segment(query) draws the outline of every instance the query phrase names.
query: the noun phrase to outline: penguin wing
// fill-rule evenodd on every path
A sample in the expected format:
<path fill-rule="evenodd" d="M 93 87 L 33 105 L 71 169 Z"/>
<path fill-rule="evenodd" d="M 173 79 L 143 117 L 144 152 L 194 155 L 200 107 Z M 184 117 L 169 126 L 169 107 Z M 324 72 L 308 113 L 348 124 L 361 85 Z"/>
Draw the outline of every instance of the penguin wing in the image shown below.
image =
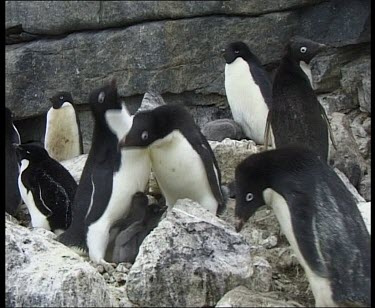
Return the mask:
<path fill-rule="evenodd" d="M 74 105 L 73 107 L 75 111 L 76 117 L 76 121 L 78 130 L 79 140 L 80 154 L 81 154 L 85 153 L 83 151 L 83 140 L 82 135 L 80 122 L 77 111 Z"/>
<path fill-rule="evenodd" d="M 326 113 L 324 107 L 318 102 L 320 112 L 322 117 L 325 121 L 326 122 L 332 144 L 335 149 L 336 150 L 337 150 L 337 146 L 335 141 L 331 126 Z"/>
<path fill-rule="evenodd" d="M 271 126 L 271 121 L 272 115 L 271 110 L 270 108 L 267 116 L 265 129 L 264 136 L 264 151 L 267 151 L 268 149 L 269 142 L 271 130 L 270 128 Z"/>

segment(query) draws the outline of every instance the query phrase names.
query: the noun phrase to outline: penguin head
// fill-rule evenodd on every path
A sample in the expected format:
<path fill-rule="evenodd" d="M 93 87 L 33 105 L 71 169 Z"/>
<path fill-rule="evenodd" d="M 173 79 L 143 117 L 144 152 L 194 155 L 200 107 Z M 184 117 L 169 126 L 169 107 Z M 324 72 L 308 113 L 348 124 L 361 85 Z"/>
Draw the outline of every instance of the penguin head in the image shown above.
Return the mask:
<path fill-rule="evenodd" d="M 248 62 L 253 60 L 260 63 L 257 57 L 251 52 L 249 48 L 244 42 L 238 41 L 239 42 L 235 42 L 228 44 L 224 51 L 224 57 L 227 64 L 231 64 L 233 62 L 238 58 L 242 58 Z"/>
<path fill-rule="evenodd" d="M 72 96 L 69 92 L 61 91 L 62 92 L 58 92 L 57 94 L 50 98 L 50 100 L 54 109 L 59 109 L 65 106 L 74 104 L 73 103 L 73 99 Z"/>
<path fill-rule="evenodd" d="M 47 151 L 41 146 L 40 146 L 35 143 L 31 142 L 26 144 L 14 145 L 17 157 L 19 161 L 26 160 L 30 161 L 31 162 L 39 162 L 50 158 Z"/>
<path fill-rule="evenodd" d="M 318 43 L 314 41 L 298 36 L 293 36 L 290 40 L 287 46 L 287 53 L 291 58 L 297 62 L 303 61 L 307 64 L 311 63 L 310 62 L 318 53 L 326 48 L 326 45 Z"/>
<path fill-rule="evenodd" d="M 98 121 L 105 121 L 105 114 L 107 110 L 116 109 L 121 110 L 122 108 L 121 101 L 118 95 L 117 87 L 115 78 L 111 82 L 103 86 L 92 91 L 89 96 L 89 104 L 95 119 Z"/>
<path fill-rule="evenodd" d="M 165 138 L 168 136 L 176 129 L 180 128 L 180 123 L 184 122 L 186 123 L 190 121 L 189 115 L 183 107 L 175 105 L 163 105 L 152 110 L 139 112 L 135 114 L 130 131 L 126 134 L 119 143 L 119 148 L 128 147 L 146 147 L 157 141 L 166 142 L 171 139 Z"/>

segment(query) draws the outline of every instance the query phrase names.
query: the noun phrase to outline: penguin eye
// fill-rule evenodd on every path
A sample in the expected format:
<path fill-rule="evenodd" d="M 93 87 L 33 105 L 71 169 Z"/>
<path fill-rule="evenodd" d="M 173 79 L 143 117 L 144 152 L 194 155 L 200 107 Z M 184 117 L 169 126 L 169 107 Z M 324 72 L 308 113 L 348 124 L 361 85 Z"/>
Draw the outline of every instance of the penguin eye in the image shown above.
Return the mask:
<path fill-rule="evenodd" d="M 142 140 L 147 140 L 148 138 L 148 132 L 147 131 L 143 131 L 141 135 Z"/>
<path fill-rule="evenodd" d="M 307 48 L 303 46 L 303 47 L 300 48 L 300 52 L 302 53 L 306 53 L 307 49 Z"/>
<path fill-rule="evenodd" d="M 65 98 L 62 96 L 59 97 L 61 101 L 62 100 Z"/>
<path fill-rule="evenodd" d="M 239 50 L 235 50 L 234 52 L 235 54 L 239 54 Z"/>
<path fill-rule="evenodd" d="M 30 152 L 28 151 L 25 152 L 28 154 L 30 154 Z"/>
<path fill-rule="evenodd" d="M 254 197 L 252 193 L 247 193 L 245 199 L 246 197 L 246 201 L 248 201 L 248 202 L 253 200 Z"/>
<path fill-rule="evenodd" d="M 103 91 L 99 93 L 98 97 L 98 101 L 99 103 L 103 103 L 105 98 L 105 94 Z"/>

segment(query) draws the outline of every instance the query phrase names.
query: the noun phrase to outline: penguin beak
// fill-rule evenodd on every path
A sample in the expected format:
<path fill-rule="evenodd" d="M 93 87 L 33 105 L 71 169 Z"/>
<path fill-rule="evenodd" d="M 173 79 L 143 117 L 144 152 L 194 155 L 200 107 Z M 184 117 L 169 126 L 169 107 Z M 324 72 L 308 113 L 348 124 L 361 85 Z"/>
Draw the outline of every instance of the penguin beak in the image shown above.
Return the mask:
<path fill-rule="evenodd" d="M 319 51 L 322 51 L 327 49 L 329 47 L 327 45 L 323 44 L 319 44 L 318 47 Z"/>
<path fill-rule="evenodd" d="M 225 49 L 224 47 L 222 50 L 221 48 L 221 55 L 224 56 L 226 50 Z"/>
<path fill-rule="evenodd" d="M 240 218 L 236 218 L 235 223 L 235 228 L 237 232 L 240 232 L 241 231 L 244 224 L 244 220 Z"/>

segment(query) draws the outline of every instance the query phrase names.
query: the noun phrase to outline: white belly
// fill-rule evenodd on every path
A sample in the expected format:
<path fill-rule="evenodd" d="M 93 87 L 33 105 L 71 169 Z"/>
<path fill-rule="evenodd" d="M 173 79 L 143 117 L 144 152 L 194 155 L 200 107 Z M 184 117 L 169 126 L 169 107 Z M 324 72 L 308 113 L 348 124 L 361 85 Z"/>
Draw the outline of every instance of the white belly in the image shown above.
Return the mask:
<path fill-rule="evenodd" d="M 337 307 L 332 298 L 332 292 L 329 280 L 316 275 L 310 268 L 303 257 L 296 240 L 291 223 L 291 217 L 288 205 L 283 197 L 272 189 L 267 188 L 263 193 L 264 200 L 266 200 L 266 204 L 271 206 L 280 224 L 281 229 L 287 238 L 297 258 L 304 269 L 316 302 L 316 307 Z M 321 254 L 318 246 L 318 253 Z"/>
<path fill-rule="evenodd" d="M 31 221 L 32 227 L 38 227 L 43 228 L 49 230 L 51 230 L 49 223 L 45 216 L 39 211 L 35 204 L 33 196 L 30 190 L 28 193 L 26 188 L 23 184 L 21 180 L 21 176 L 23 172 L 27 168 L 29 164 L 28 160 L 23 159 L 21 162 L 20 173 L 18 179 L 18 183 L 19 189 L 21 196 L 27 207 L 30 215 L 31 217 Z"/>
<path fill-rule="evenodd" d="M 268 112 L 268 108 L 264 100 L 259 87 L 255 82 L 250 72 L 248 64 L 241 58 L 237 58 L 233 63 L 225 65 L 225 88 L 227 98 L 234 120 L 239 123 L 247 136 L 258 144 L 264 144 L 264 134 L 267 116 Z"/>
<path fill-rule="evenodd" d="M 198 154 L 180 132 L 175 131 L 166 137 L 170 140 L 160 140 L 151 145 L 150 152 L 152 167 L 161 190 L 166 199 L 167 205 L 173 206 L 178 199 L 187 198 L 197 202 L 212 213 L 216 214 L 218 204 L 211 190 L 206 173 L 203 162 Z"/>
<path fill-rule="evenodd" d="M 66 160 L 81 155 L 80 150 L 79 131 L 73 106 L 69 103 L 65 103 L 60 109 L 50 109 L 47 114 L 47 119 L 45 139 L 45 147 L 49 155 L 54 159 L 58 161 Z"/>

